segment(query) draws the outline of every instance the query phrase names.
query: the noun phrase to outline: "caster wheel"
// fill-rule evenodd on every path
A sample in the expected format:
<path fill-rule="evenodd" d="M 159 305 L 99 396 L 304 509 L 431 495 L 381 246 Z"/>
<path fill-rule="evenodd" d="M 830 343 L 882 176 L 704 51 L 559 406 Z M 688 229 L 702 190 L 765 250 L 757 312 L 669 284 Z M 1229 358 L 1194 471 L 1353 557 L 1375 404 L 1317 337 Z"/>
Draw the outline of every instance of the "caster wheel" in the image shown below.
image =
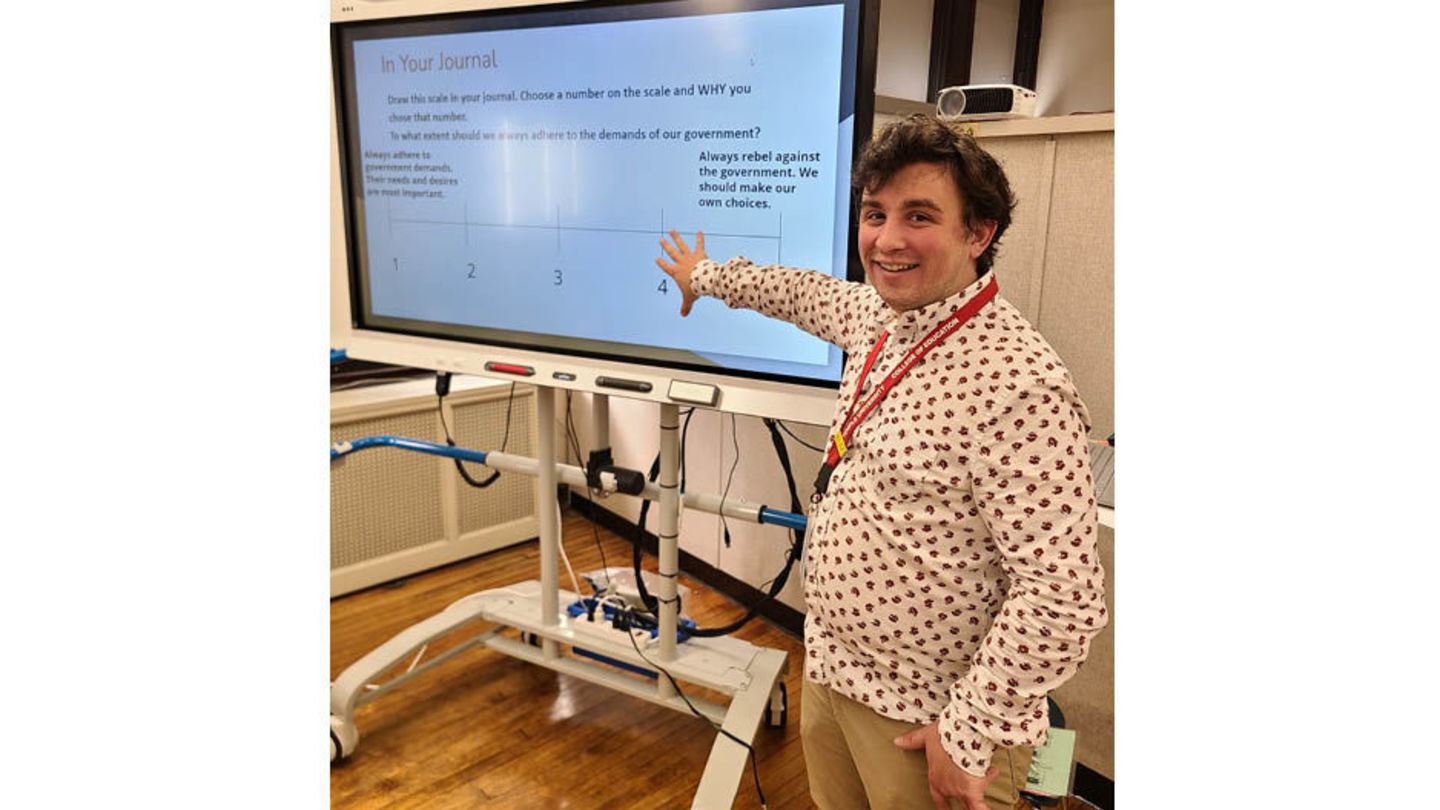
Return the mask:
<path fill-rule="evenodd" d="M 358 730 L 352 722 L 348 722 L 331 714 L 330 721 L 330 760 L 332 764 L 348 756 L 353 753 L 358 744 L 359 738 Z"/>

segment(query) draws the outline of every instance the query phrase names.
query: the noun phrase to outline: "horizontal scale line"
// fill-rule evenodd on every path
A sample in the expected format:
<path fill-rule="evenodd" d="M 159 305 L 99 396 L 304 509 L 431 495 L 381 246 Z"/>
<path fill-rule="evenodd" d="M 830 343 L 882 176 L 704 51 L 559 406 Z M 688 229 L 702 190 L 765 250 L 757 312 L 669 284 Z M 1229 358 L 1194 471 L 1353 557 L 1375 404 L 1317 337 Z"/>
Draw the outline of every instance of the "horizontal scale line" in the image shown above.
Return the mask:
<path fill-rule="evenodd" d="M 442 225 L 460 225 L 470 227 L 508 228 L 581 231 L 648 234 L 654 235 L 661 232 L 651 229 L 630 229 L 545 225 L 516 225 L 411 219 L 395 218 L 391 221 L 398 223 Z M 706 232 L 706 237 L 728 237 L 779 240 L 779 236 L 747 234 L 716 233 Z"/>

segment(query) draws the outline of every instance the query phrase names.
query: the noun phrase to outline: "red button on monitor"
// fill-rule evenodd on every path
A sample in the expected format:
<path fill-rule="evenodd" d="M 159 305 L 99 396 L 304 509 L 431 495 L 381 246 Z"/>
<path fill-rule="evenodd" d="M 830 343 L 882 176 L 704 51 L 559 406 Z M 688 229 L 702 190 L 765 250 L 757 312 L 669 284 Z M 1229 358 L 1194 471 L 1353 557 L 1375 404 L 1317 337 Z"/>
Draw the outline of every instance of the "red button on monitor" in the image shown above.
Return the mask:
<path fill-rule="evenodd" d="M 534 370 L 532 367 L 514 364 L 494 362 L 487 362 L 485 365 L 485 370 L 524 376 L 533 376 Z"/>

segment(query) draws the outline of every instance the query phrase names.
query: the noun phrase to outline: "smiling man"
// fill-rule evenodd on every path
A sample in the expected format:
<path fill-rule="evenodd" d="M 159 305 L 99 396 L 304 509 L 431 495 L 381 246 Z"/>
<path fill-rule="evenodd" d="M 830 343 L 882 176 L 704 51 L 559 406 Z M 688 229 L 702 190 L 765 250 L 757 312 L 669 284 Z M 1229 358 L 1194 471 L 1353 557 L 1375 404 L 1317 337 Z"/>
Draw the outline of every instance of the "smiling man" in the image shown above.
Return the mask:
<path fill-rule="evenodd" d="M 1097 514 L 1088 456 L 1089 417 L 1069 374 L 1048 342 L 999 293 L 991 266 L 1015 204 L 1003 170 L 975 141 L 930 116 L 912 116 L 880 131 L 857 159 L 852 182 L 860 198 L 858 248 L 869 283 L 859 284 L 796 268 L 757 267 L 741 256 L 720 264 L 706 258 L 702 233 L 694 250 L 673 230 L 657 262 L 682 288 L 682 316 L 702 294 L 788 321 L 848 352 L 826 459 L 815 484 L 806 572 L 805 674 L 800 723 L 812 798 L 824 810 L 915 808 L 1010 810 L 1017 803 L 1034 746 L 1043 743 L 1048 727 L 1046 695 L 1074 674 L 1107 619 L 1097 549 Z"/>

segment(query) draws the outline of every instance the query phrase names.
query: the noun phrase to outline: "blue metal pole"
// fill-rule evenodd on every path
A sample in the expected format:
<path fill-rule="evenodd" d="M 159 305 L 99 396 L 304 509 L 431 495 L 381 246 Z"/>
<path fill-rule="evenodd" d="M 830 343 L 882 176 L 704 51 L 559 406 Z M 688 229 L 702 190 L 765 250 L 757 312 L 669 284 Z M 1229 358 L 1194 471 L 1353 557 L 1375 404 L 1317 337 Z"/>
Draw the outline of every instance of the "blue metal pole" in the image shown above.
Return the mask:
<path fill-rule="evenodd" d="M 759 523 L 779 525 L 804 532 L 807 526 L 807 518 L 803 515 L 775 510 L 768 507 L 761 506 Z"/>

